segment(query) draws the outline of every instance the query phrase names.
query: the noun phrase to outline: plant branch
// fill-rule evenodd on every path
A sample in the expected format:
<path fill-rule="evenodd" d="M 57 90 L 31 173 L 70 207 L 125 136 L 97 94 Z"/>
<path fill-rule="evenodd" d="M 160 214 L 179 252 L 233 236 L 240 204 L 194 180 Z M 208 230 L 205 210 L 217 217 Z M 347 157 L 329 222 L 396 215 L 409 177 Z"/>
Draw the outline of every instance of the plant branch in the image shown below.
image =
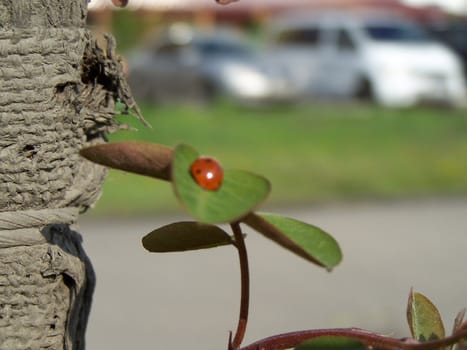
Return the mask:
<path fill-rule="evenodd" d="M 243 340 L 246 330 L 249 307 L 249 276 L 248 257 L 243 234 L 242 234 L 239 222 L 235 222 L 230 225 L 234 235 L 235 243 L 239 256 L 241 279 L 241 296 L 239 318 L 236 332 L 232 342 L 229 341 L 229 349 L 237 350 L 240 346 Z"/>
<path fill-rule="evenodd" d="M 404 339 L 397 339 L 374 333 L 362 329 L 354 328 L 347 328 L 325 329 L 309 330 L 286 333 L 263 339 L 239 349 L 242 350 L 282 350 L 296 347 L 305 341 L 324 336 L 330 336 L 345 337 L 359 340 L 366 345 L 379 350 L 436 350 L 454 344 L 467 337 L 467 326 L 465 326 L 451 336 L 438 340 L 423 342 L 419 342 L 413 339 L 408 338 Z"/>

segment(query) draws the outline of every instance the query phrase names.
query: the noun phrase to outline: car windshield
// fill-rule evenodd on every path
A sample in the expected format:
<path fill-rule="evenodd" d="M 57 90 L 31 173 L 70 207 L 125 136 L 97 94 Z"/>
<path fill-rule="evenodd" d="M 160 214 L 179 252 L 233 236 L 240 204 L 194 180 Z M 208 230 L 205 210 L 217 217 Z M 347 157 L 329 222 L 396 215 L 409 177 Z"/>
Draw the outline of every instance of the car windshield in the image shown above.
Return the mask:
<path fill-rule="evenodd" d="M 425 42 L 430 40 L 430 37 L 420 28 L 414 25 L 406 24 L 372 24 L 364 27 L 365 31 L 372 40 L 378 41 L 409 42 Z"/>
<path fill-rule="evenodd" d="M 233 42 L 209 41 L 203 41 L 198 43 L 200 51 L 202 55 L 209 56 L 229 56 L 242 57 L 251 55 L 252 53 L 248 46 Z"/>

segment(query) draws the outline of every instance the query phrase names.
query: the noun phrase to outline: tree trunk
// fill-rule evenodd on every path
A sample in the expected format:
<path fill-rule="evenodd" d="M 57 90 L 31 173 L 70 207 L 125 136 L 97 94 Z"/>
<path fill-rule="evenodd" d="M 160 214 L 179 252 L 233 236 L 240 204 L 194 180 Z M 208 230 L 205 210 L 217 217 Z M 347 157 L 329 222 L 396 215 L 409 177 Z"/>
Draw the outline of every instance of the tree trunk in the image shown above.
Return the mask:
<path fill-rule="evenodd" d="M 104 133 L 120 128 L 113 119 L 116 99 L 122 101 L 128 109 L 135 106 L 121 72 L 121 65 L 114 55 L 112 41 L 109 37 L 107 50 L 101 50 L 85 27 L 87 0 L 0 0 L 0 350 L 39 349 L 84 349 L 84 337 L 94 284 L 93 270 L 81 245 L 81 237 L 74 229 L 78 214 L 92 205 L 98 199 L 105 174 L 104 169 L 80 158 L 78 150 L 89 144 L 103 142 Z"/>

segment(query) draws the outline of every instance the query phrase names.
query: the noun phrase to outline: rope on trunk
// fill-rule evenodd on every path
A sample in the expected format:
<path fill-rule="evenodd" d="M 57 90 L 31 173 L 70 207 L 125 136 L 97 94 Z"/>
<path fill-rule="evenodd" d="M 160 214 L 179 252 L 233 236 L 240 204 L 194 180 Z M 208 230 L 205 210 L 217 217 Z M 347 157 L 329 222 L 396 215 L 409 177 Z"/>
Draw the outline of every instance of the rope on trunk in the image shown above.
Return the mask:
<path fill-rule="evenodd" d="M 5 248 L 19 246 L 30 246 L 50 242 L 49 234 L 51 230 L 47 229 L 52 225 L 57 229 L 63 228 L 76 222 L 79 214 L 79 209 L 74 207 L 68 207 L 68 208 L 29 210 L 5 212 L 0 212 L 0 248 Z"/>

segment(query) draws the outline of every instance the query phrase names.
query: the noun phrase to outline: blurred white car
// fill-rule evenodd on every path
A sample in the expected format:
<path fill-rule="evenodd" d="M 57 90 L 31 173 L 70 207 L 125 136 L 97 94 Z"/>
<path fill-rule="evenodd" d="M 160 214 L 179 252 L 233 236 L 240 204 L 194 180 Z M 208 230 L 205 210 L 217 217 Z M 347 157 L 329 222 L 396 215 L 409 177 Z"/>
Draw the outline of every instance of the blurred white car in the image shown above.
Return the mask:
<path fill-rule="evenodd" d="M 288 101 L 296 96 L 293 81 L 288 78 L 281 67 L 275 66 L 267 56 L 263 56 L 251 48 L 245 38 L 229 30 L 216 30 L 209 32 L 200 31 L 181 23 L 171 26 L 153 40 L 144 48 L 133 53 L 128 59 L 130 85 L 136 98 L 152 101 L 195 101 L 208 102 L 219 96 L 224 96 L 240 102 L 253 102 Z"/>
<path fill-rule="evenodd" d="M 282 17 L 273 22 L 269 29 L 269 39 L 272 44 L 273 55 L 276 59 L 288 63 L 289 74 L 294 77 L 303 94 L 317 96 L 332 96 L 370 98 L 378 103 L 388 106 L 407 106 L 426 101 L 438 102 L 458 106 L 466 104 L 466 87 L 461 62 L 455 53 L 445 46 L 433 40 L 417 25 L 399 16 L 375 13 L 321 13 L 307 14 L 301 13 Z"/>

